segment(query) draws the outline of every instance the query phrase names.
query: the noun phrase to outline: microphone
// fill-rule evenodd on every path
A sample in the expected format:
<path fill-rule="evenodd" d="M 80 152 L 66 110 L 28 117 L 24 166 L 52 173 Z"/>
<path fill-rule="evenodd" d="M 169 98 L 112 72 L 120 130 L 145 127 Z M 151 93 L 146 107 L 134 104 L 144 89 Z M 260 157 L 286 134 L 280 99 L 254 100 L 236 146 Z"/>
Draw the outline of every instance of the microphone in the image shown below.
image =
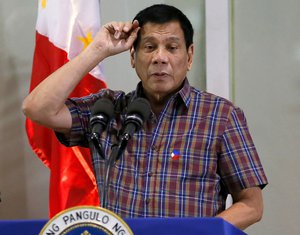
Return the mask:
<path fill-rule="evenodd" d="M 102 149 L 102 146 L 100 140 L 101 133 L 105 130 L 109 121 L 113 118 L 114 114 L 114 106 L 111 100 L 107 98 L 104 98 L 97 100 L 93 106 L 91 112 L 90 124 L 92 129 L 91 139 L 93 142 L 95 147 L 102 158 L 105 159 Z"/>
<path fill-rule="evenodd" d="M 122 129 L 124 130 L 121 136 L 120 141 L 118 145 L 113 146 L 112 153 L 111 152 L 112 157 L 110 158 L 111 162 L 118 160 L 124 151 L 126 147 L 128 142 L 131 138 L 135 132 L 137 132 L 141 128 L 143 124 L 150 116 L 151 112 L 151 108 L 150 104 L 147 99 L 142 98 L 138 98 L 129 104 L 127 113 L 125 119 L 125 124 L 124 122 L 125 127 Z"/>
<path fill-rule="evenodd" d="M 123 134 L 123 138 L 127 141 L 132 137 L 132 135 L 140 129 L 145 121 L 150 117 L 151 112 L 151 108 L 150 104 L 147 99 L 142 98 L 138 98 L 133 101 L 133 102 L 129 104 L 127 114 L 125 118 L 125 126 Z"/>

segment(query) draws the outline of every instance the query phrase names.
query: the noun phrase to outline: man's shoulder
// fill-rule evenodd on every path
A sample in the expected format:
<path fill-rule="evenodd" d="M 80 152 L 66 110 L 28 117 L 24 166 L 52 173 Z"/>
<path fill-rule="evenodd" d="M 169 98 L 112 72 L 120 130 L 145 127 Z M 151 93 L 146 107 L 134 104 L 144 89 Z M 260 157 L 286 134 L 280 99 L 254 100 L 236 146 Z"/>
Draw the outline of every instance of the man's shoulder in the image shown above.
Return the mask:
<path fill-rule="evenodd" d="M 202 101 L 206 103 L 216 103 L 228 106 L 235 108 L 236 106 L 233 102 L 228 99 L 215 94 L 211 93 L 210 92 L 198 89 L 199 88 L 192 87 L 192 94 L 194 94 L 194 98 L 196 99 L 200 99 Z"/>

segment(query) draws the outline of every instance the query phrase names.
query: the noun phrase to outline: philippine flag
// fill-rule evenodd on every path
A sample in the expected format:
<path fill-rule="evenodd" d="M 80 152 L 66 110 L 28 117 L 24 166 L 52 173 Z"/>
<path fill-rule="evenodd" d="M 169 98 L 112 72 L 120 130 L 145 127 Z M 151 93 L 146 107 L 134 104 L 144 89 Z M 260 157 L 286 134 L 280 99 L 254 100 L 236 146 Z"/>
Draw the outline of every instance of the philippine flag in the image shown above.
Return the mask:
<path fill-rule="evenodd" d="M 66 0 L 40 0 L 38 6 L 38 15 L 36 27 L 36 44 L 34 54 L 30 91 L 32 91 L 40 82 L 57 69 L 80 53 L 93 39 L 100 26 L 100 8 L 98 0 L 78 0 L 74 1 Z M 69 148 L 65 147 L 58 142 L 53 131 L 38 125 L 27 119 L 26 122 L 26 128 L 29 141 L 34 151 L 42 161 L 50 170 L 50 180 L 49 211 L 50 217 L 67 208 L 79 205 L 92 205 L 99 206 L 99 200 L 97 187 L 95 177 L 93 172 L 89 150 L 77 147 Z M 106 87 L 101 71 L 100 65 L 97 65 L 90 73 L 86 75 L 72 93 L 71 96 L 76 97 L 87 95 Z"/>
<path fill-rule="evenodd" d="M 173 150 L 171 154 L 171 158 L 174 160 L 179 160 L 180 158 L 180 152 L 177 150 Z"/>

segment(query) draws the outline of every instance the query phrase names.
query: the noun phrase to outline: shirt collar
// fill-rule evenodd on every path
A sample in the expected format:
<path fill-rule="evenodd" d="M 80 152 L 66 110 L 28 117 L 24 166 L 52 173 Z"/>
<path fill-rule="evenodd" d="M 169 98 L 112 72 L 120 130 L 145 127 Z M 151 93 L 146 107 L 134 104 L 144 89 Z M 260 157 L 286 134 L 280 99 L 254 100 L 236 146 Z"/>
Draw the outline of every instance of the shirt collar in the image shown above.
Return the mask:
<path fill-rule="evenodd" d="M 181 98 L 187 109 L 190 103 L 191 97 L 191 87 L 187 78 L 186 77 L 183 83 L 183 86 L 182 87 L 177 94 L 177 96 Z"/>
<path fill-rule="evenodd" d="M 189 106 L 191 98 L 191 87 L 187 78 L 185 78 L 183 82 L 183 86 L 182 87 L 173 97 L 175 99 L 181 99 L 183 102 L 186 108 Z M 137 85 L 136 89 L 133 95 L 132 96 L 132 100 L 136 99 L 138 97 L 145 97 L 142 85 L 142 84 L 141 80 Z"/>

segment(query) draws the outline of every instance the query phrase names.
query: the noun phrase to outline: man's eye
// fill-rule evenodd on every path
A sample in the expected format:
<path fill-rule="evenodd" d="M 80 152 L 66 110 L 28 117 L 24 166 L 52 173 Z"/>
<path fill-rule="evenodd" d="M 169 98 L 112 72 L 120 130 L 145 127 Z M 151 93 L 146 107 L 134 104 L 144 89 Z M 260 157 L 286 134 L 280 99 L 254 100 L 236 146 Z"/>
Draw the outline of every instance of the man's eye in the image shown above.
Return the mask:
<path fill-rule="evenodd" d="M 150 50 L 152 50 L 154 48 L 153 45 L 145 45 L 145 49 Z"/>
<path fill-rule="evenodd" d="M 170 46 L 170 50 L 175 50 L 179 48 L 176 46 Z"/>

